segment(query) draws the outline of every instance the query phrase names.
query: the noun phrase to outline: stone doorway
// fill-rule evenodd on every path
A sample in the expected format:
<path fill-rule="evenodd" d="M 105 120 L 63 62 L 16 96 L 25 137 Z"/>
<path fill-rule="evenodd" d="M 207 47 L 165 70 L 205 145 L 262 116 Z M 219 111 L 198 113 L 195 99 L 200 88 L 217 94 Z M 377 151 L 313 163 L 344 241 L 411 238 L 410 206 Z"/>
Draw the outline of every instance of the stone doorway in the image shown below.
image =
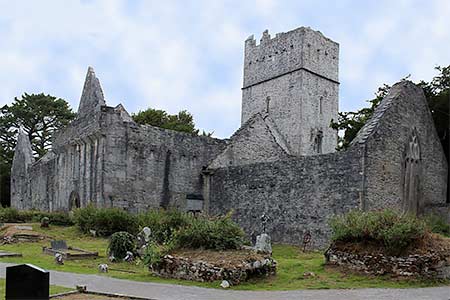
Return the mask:
<path fill-rule="evenodd" d="M 80 203 L 80 198 L 77 192 L 73 191 L 72 191 L 69 197 L 69 210 L 72 211 L 73 209 L 80 208 L 81 204 Z"/>

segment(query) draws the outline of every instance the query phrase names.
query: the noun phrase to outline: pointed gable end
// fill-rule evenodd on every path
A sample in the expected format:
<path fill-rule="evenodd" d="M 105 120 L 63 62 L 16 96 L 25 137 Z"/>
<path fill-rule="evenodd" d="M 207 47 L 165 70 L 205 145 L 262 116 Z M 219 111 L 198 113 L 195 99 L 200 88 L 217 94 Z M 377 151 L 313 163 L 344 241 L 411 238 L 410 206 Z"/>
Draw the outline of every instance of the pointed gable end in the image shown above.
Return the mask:
<path fill-rule="evenodd" d="M 261 162 L 275 161 L 289 157 L 289 151 L 283 140 L 279 140 L 281 135 L 276 133 L 276 128 L 272 126 L 270 120 L 267 116 L 262 116 L 259 112 L 251 118 L 237 131 L 233 135 L 230 142 L 223 152 L 218 155 L 211 163 L 208 168 L 212 169 L 243 165 Z"/>
<path fill-rule="evenodd" d="M 106 105 L 103 92 L 99 80 L 96 76 L 93 68 L 89 66 L 87 73 L 82 94 L 78 110 L 78 114 L 77 118 L 81 118 L 92 115 L 95 112 L 100 110 L 100 107 Z"/>

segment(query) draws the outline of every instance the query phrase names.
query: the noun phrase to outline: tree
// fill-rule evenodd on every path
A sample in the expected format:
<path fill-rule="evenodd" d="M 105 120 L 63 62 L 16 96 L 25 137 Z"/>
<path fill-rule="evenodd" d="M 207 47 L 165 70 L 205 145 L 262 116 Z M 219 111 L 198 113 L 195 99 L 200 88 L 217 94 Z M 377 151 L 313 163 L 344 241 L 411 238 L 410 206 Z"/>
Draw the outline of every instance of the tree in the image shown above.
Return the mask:
<path fill-rule="evenodd" d="M 381 101 L 387 94 L 390 88 L 391 87 L 385 84 L 381 87 L 378 90 L 375 94 L 376 97 L 373 99 L 366 102 L 370 102 L 370 107 L 363 108 L 355 112 L 339 112 L 337 121 L 332 120 L 330 126 L 332 128 L 336 130 L 343 131 L 343 136 L 338 136 L 338 143 L 337 150 L 342 150 L 348 148 L 351 142 L 357 135 L 359 131 L 364 125 L 372 116 L 376 108 L 377 108 Z"/>
<path fill-rule="evenodd" d="M 0 169 L 1 173 L 0 180 L 0 196 L 2 205 L 9 204 L 9 184 L 10 170 L 16 144 L 18 130 L 21 126 L 27 134 L 30 140 L 34 154 L 37 159 L 41 158 L 51 147 L 51 139 L 53 132 L 67 125 L 75 116 L 68 104 L 65 100 L 41 93 L 42 94 L 30 94 L 24 93 L 20 99 L 16 97 L 11 105 L 6 105 L 0 108 Z"/>
<path fill-rule="evenodd" d="M 449 113 L 450 91 L 450 66 L 442 67 L 438 67 L 434 68 L 440 73 L 429 82 L 421 81 L 417 84 L 423 88 L 437 131 L 447 157 L 447 162 L 449 159 Z M 367 108 L 363 108 L 355 112 L 340 112 L 337 121 L 332 120 L 330 127 L 334 129 L 343 131 L 343 136 L 339 136 L 338 150 L 346 149 L 362 127 L 373 114 L 374 111 L 381 101 L 387 94 L 391 87 L 385 83 L 375 94 L 375 98 L 368 101 L 371 105 Z M 402 79 L 406 80 L 409 76 Z"/>
<path fill-rule="evenodd" d="M 137 114 L 133 114 L 132 117 L 135 122 L 142 125 L 150 125 L 162 128 L 183 132 L 191 133 L 195 134 L 199 134 L 199 130 L 195 129 L 195 125 L 192 114 L 191 114 L 185 110 L 180 111 L 177 115 L 169 115 L 166 111 L 149 108 L 143 111 L 139 111 Z M 203 132 L 203 135 L 210 136 L 210 134 Z"/>

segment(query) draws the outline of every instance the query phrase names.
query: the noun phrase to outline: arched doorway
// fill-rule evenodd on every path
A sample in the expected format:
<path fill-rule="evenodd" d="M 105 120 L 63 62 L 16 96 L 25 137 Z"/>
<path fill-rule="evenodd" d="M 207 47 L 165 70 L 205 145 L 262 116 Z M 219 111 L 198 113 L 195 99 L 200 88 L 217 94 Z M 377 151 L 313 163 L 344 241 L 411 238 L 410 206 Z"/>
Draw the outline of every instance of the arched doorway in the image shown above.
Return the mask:
<path fill-rule="evenodd" d="M 410 213 L 416 215 L 420 212 L 420 184 L 421 162 L 421 156 L 420 145 L 417 133 L 415 129 L 414 129 L 411 134 L 405 147 L 405 151 L 403 165 L 403 202 L 402 204 L 404 213 Z"/>
<path fill-rule="evenodd" d="M 80 198 L 77 192 L 73 191 L 72 191 L 69 197 L 69 209 L 70 211 L 76 208 L 80 208 Z"/>

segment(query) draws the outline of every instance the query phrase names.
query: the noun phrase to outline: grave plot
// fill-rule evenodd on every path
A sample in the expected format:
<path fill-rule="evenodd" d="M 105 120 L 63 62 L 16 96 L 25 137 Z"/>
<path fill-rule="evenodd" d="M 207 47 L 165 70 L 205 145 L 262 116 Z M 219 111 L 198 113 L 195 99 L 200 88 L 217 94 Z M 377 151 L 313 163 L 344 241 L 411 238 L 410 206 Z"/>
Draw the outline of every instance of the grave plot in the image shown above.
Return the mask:
<path fill-rule="evenodd" d="M 169 255 L 164 255 L 161 259 L 160 263 L 151 267 L 151 271 L 156 275 L 167 278 L 172 278 L 206 282 L 221 280 L 225 280 L 234 285 L 241 283 L 255 277 L 264 277 L 276 274 L 276 261 L 268 254 L 259 254 L 251 250 L 246 250 L 241 250 L 214 251 L 210 250 L 179 250 L 174 252 Z"/>
<path fill-rule="evenodd" d="M 98 257 L 98 252 L 93 252 L 73 247 L 67 245 L 66 241 L 62 240 L 56 241 L 51 241 L 51 247 L 43 247 L 43 253 L 50 255 L 61 254 L 65 260 L 73 260 L 87 258 L 94 258 Z"/>
<path fill-rule="evenodd" d="M 1 239 L 0 244 L 8 244 L 20 242 L 36 242 L 44 240 L 49 237 L 38 232 L 34 231 L 31 224 L 16 224 L 12 223 L 10 224 L 4 224 L 0 229 L 0 235 Z"/>

